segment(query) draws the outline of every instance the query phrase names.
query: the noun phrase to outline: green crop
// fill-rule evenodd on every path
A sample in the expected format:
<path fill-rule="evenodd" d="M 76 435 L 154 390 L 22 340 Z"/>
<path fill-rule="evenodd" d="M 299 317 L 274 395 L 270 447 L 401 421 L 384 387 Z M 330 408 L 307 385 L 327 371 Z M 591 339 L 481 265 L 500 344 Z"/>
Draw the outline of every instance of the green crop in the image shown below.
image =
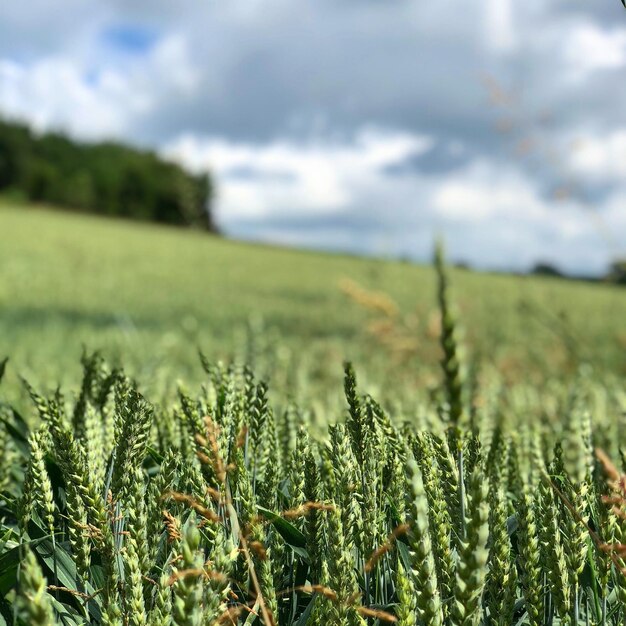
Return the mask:
<path fill-rule="evenodd" d="M 626 619 L 624 488 L 621 442 L 626 434 L 625 397 L 617 381 L 586 367 L 541 385 L 515 380 L 463 350 L 458 319 L 471 332 L 469 320 L 453 311 L 449 272 L 439 251 L 437 265 L 441 364 L 438 384 L 412 388 L 390 382 L 379 396 L 360 380 L 360 365 L 345 364 L 342 409 L 332 413 L 340 401 L 316 402 L 312 388 L 284 387 L 286 363 L 267 364 L 273 351 L 246 351 L 249 363 L 236 358 L 223 363 L 201 356 L 194 384 L 177 383 L 175 393 L 155 393 L 97 352 L 84 354 L 80 384 L 49 391 L 39 382 L 21 381 L 27 402 L 14 403 L 15 388 L 0 407 L 0 626 L 37 624 L 141 626 L 307 626 L 374 626 L 396 622 L 404 626 L 623 624 Z M 295 367 L 288 373 L 305 385 L 314 375 L 309 366 Z M 341 397 L 340 387 L 313 387 Z M 269 373 L 281 381 L 274 391 Z"/>
<path fill-rule="evenodd" d="M 12 206 L 0 200 L 0 356 L 12 357 L 3 393 L 25 411 L 27 407 L 16 374 L 22 375 L 39 389 L 60 384 L 69 391 L 81 384 L 80 356 L 83 346 L 101 351 L 109 363 L 124 367 L 154 402 L 171 401 L 181 380 L 192 389 L 204 382 L 202 369 L 197 366 L 197 347 L 217 361 L 246 363 L 268 386 L 282 412 L 291 396 L 306 414 L 317 413 L 319 422 L 334 421 L 343 408 L 340 390 L 343 360 L 351 360 L 358 369 L 360 386 L 386 408 L 411 411 L 434 389 L 447 398 L 449 385 L 439 385 L 440 320 L 435 273 L 432 268 L 405 263 L 249 245 L 194 232 L 94 217 L 29 206 Z M 626 319 L 626 290 L 613 286 L 537 277 L 486 274 L 449 267 L 447 273 L 454 298 L 447 311 L 462 322 L 463 342 L 457 341 L 469 386 L 465 400 L 472 407 L 473 380 L 481 381 L 481 387 L 523 382 L 536 390 L 571 380 L 581 362 L 591 364 L 596 378 L 619 380 L 626 372 L 626 331 L 615 320 Z M 360 297 L 358 302 L 341 288 L 347 278 L 382 301 Z M 553 410 L 553 401 L 544 404 L 546 414 Z"/>

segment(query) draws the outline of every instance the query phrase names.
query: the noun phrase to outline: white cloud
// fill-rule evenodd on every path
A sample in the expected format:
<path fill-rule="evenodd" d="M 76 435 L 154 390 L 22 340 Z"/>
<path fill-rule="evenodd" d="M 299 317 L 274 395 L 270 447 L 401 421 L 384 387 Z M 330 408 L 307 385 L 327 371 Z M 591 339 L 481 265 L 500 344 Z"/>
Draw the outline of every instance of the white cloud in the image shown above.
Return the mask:
<path fill-rule="evenodd" d="M 422 260 L 428 257 L 435 234 L 444 233 L 454 256 L 480 267 L 504 267 L 525 271 L 540 259 L 578 273 L 602 273 L 617 250 L 626 248 L 626 215 L 620 202 L 626 198 L 626 192 L 611 198 L 596 213 L 572 199 L 558 202 L 543 193 L 535 181 L 511 165 L 484 158 L 475 159 L 458 171 L 426 174 L 415 168 L 402 168 L 390 174 L 388 168 L 428 151 L 435 142 L 430 138 L 395 132 L 363 129 L 350 140 L 279 141 L 262 144 L 229 142 L 225 139 L 182 137 L 168 146 L 164 153 L 196 169 L 211 168 L 218 176 L 220 186 L 216 209 L 218 222 L 232 235 L 264 241 L 392 255 L 408 255 Z M 609 246 L 606 231 L 615 233 Z"/>
<path fill-rule="evenodd" d="M 485 23 L 487 39 L 490 44 L 496 52 L 510 52 L 516 45 L 517 41 L 515 26 L 514 6 L 512 0 L 485 0 Z"/>
<path fill-rule="evenodd" d="M 502 167 L 499 172 L 494 171 L 493 165 L 485 162 L 474 163 L 465 171 L 447 179 L 438 185 L 432 197 L 432 204 L 439 214 L 447 219 L 463 222 L 482 222 L 502 216 L 512 220 L 527 219 L 536 219 L 542 216 L 543 206 L 539 201 L 529 181 L 524 179 L 519 173 Z"/>
<path fill-rule="evenodd" d="M 580 136 L 574 143 L 569 155 L 569 166 L 576 175 L 600 181 L 624 181 L 626 177 L 626 126 L 603 134 L 588 134 Z"/>
<path fill-rule="evenodd" d="M 383 169 L 425 152 L 432 146 L 432 139 L 407 133 L 365 128 L 356 135 L 353 140 L 345 143 L 317 138 L 305 143 L 283 140 L 261 145 L 233 142 L 224 139 L 198 138 L 188 135 L 175 140 L 163 150 L 164 154 L 179 161 L 196 170 L 206 169 L 215 172 L 220 182 L 217 218 L 226 226 L 242 218 L 259 217 L 288 211 L 333 213 L 351 204 L 353 189 L 363 181 L 381 179 Z"/>
<path fill-rule="evenodd" d="M 0 63 L 0 108 L 5 115 L 26 119 L 38 130 L 62 127 L 69 128 L 78 136 L 91 138 L 123 133 L 126 111 L 114 102 L 127 96 L 127 84 L 117 76 L 108 76 L 99 84 L 88 84 L 79 68 L 69 60 L 50 58 L 27 65 L 23 65 L 5 60 Z"/>
<path fill-rule="evenodd" d="M 610 256 L 614 259 L 618 258 L 622 259 L 626 258 L 626 188 L 622 188 L 611 195 L 607 200 L 601 210 L 595 212 L 594 216 L 598 227 L 607 246 L 610 251 Z"/>
<path fill-rule="evenodd" d="M 91 64 L 69 56 L 45 56 L 26 63 L 0 58 L 0 112 L 10 117 L 27 120 L 38 130 L 63 129 L 82 139 L 121 138 L 132 134 L 133 123 L 155 109 L 161 100 L 174 92 L 179 99 L 192 97 L 199 82 L 199 75 L 189 53 L 185 40 L 181 36 L 173 35 L 160 42 L 143 58 L 132 62 Z"/>
<path fill-rule="evenodd" d="M 564 44 L 564 56 L 574 77 L 581 79 L 598 70 L 613 70 L 623 68 L 626 64 L 626 28 L 621 27 L 608 30 L 588 22 L 583 22 L 570 29 Z"/>
<path fill-rule="evenodd" d="M 450 247 L 463 257 L 488 266 L 506 258 L 512 268 L 526 269 L 538 260 L 549 261 L 568 270 L 583 273 L 603 272 L 618 247 L 626 245 L 626 229 L 616 238 L 612 246 L 607 245 L 606 230 L 614 230 L 624 219 L 617 210 L 594 212 L 573 199 L 558 202 L 540 192 L 533 180 L 508 167 L 492 162 L 474 163 L 454 177 L 436 183 L 431 197 L 433 208 L 453 234 Z"/>
<path fill-rule="evenodd" d="M 146 90 L 152 92 L 155 101 L 161 94 L 165 95 L 169 92 L 174 92 L 180 97 L 189 97 L 195 95 L 201 81 L 202 73 L 200 68 L 193 59 L 187 40 L 181 34 L 173 34 L 158 43 L 148 57 L 142 60 L 140 67 L 134 67 L 130 77 L 134 83 L 143 84 Z"/>

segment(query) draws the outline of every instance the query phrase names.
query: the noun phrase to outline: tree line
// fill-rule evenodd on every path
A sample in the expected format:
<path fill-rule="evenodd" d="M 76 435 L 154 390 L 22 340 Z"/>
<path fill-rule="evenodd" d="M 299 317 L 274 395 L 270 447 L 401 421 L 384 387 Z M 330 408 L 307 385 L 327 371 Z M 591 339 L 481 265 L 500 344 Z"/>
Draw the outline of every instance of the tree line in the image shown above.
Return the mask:
<path fill-rule="evenodd" d="M 25 125 L 0 120 L 0 193 L 10 193 L 34 202 L 42 202 L 91 213 L 178 225 L 187 225 L 215 231 L 210 209 L 210 202 L 213 195 L 212 180 L 208 174 L 193 175 L 176 164 L 166 161 L 153 152 L 133 148 L 116 142 L 78 143 L 57 132 L 38 134 Z"/>
<path fill-rule="evenodd" d="M 616 259 L 610 263 L 608 270 L 604 275 L 597 277 L 586 275 L 567 274 L 563 272 L 555 266 L 546 262 L 539 262 L 535 264 L 529 273 L 537 275 L 576 280 L 581 280 L 589 282 L 597 282 L 599 281 L 613 283 L 621 285 L 626 285 L 626 259 Z"/>

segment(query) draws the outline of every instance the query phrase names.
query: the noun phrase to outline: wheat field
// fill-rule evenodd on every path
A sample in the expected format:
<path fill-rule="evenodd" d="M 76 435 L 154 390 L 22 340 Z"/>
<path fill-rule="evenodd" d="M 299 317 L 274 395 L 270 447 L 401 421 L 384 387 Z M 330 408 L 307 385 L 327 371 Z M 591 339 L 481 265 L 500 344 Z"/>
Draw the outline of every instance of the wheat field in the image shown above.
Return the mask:
<path fill-rule="evenodd" d="M 13 220 L 15 241 L 37 220 L 51 220 L 46 239 L 26 252 L 3 234 L 3 311 L 7 354 L 0 375 L 0 624 L 257 626 L 476 625 L 623 624 L 626 619 L 626 537 L 623 439 L 626 417 L 617 316 L 624 293 L 605 287 L 450 271 L 439 248 L 434 269 L 234 245 L 172 231 L 103 224 L 90 240 L 91 219 L 2 209 L 0 219 Z M 179 329 L 159 362 L 149 348 L 169 326 L 175 327 L 188 299 L 199 326 Z M 125 345 L 118 323 L 98 325 L 90 315 L 122 303 L 135 327 Z M 79 291 L 72 313 L 21 324 L 20 310 L 63 310 L 71 290 Z M 176 286 L 185 257 L 170 250 L 180 236 L 190 268 L 212 258 L 213 280 L 190 271 Z M 116 269 L 117 262 L 140 273 L 146 288 L 140 295 Z M 169 250 L 170 262 L 147 258 L 142 239 Z M 262 310 L 263 323 L 237 310 L 248 300 Z M 74 280 L 46 283 L 74 267 Z M 178 299 L 156 287 L 170 281 Z M 519 285 L 532 305 L 519 308 Z M 111 274 L 109 286 L 88 285 Z M 89 344 L 78 361 L 79 340 Z M 71 224 L 76 238 L 63 243 Z M 264 279 L 248 276 L 252 264 Z M 38 371 L 39 358 L 53 361 Z M 226 332 L 241 323 L 241 335 Z"/>

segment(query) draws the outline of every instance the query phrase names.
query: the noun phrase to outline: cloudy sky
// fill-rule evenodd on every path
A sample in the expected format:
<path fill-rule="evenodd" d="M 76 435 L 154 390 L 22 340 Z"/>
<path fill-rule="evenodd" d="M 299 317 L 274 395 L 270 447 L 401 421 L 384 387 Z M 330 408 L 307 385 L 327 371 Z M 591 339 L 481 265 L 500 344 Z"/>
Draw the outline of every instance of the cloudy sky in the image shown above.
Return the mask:
<path fill-rule="evenodd" d="M 626 254 L 626 27 L 626 12 L 618 0 L 281 0 L 107 0 L 32 0 L 0 3 L 0 115 L 28 120 L 38 129 L 63 129 L 81 139 L 119 138 L 156 149 L 194 169 L 210 168 L 217 180 L 216 219 L 226 233 L 236 237 L 293 245 L 426 260 L 436 233 L 444 233 L 452 258 L 486 268 L 525 269 L 540 259 L 572 272 L 603 273 L 610 259 Z"/>

